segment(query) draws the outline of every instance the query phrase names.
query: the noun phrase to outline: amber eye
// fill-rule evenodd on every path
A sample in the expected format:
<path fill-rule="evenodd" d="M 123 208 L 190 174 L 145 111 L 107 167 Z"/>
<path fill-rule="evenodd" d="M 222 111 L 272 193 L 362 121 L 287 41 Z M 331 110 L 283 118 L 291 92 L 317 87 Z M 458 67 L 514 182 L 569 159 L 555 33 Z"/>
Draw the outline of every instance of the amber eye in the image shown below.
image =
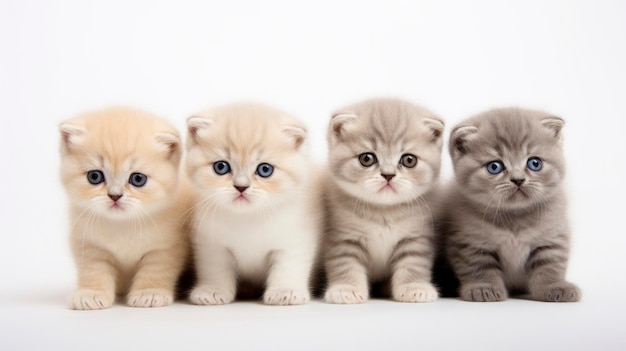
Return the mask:
<path fill-rule="evenodd" d="M 369 167 L 375 164 L 377 161 L 375 154 L 371 153 L 367 152 L 369 153 L 363 153 L 359 155 L 359 161 L 363 167 Z"/>
<path fill-rule="evenodd" d="M 405 154 L 401 157 L 400 162 L 400 164 L 407 168 L 412 168 L 416 166 L 418 161 L 418 157 L 412 154 Z"/>

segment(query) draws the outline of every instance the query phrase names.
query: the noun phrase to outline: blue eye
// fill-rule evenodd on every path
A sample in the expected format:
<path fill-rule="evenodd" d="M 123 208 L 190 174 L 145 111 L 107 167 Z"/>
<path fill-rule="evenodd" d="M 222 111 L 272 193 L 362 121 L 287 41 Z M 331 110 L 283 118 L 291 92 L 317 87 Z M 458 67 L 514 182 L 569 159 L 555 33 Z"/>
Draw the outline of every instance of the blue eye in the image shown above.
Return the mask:
<path fill-rule="evenodd" d="M 97 185 L 105 181 L 105 178 L 103 172 L 99 170 L 90 170 L 92 171 L 88 171 L 87 176 L 88 181 L 93 185 Z"/>
<path fill-rule="evenodd" d="M 213 168 L 215 172 L 219 175 L 224 175 L 230 172 L 230 166 L 228 162 L 224 161 L 218 161 L 213 164 Z"/>
<path fill-rule="evenodd" d="M 130 184 L 136 187 L 141 187 L 145 185 L 148 179 L 148 178 L 145 174 L 139 173 L 133 173 L 130 175 L 129 182 Z"/>
<path fill-rule="evenodd" d="M 501 161 L 492 161 L 488 163 L 487 162 L 486 167 L 487 171 L 491 174 L 495 175 L 501 173 L 505 168 Z"/>
<path fill-rule="evenodd" d="M 532 157 L 528 159 L 527 164 L 528 169 L 529 169 L 532 171 L 536 172 L 542 169 L 542 166 L 543 164 L 540 158 L 536 157 Z"/>
<path fill-rule="evenodd" d="M 264 178 L 270 177 L 273 174 L 274 168 L 273 166 L 267 163 L 261 163 L 257 168 L 256 173 L 260 176 Z"/>

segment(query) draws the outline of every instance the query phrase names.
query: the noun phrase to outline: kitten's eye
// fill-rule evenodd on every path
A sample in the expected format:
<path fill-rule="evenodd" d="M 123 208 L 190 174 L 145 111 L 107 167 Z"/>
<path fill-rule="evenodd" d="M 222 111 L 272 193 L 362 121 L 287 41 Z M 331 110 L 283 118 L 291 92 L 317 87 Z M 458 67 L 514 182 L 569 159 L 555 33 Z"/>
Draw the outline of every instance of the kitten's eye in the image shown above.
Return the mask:
<path fill-rule="evenodd" d="M 542 169 L 542 166 L 543 164 L 541 159 L 537 157 L 532 157 L 528 159 L 527 163 L 527 167 L 532 171 L 536 172 Z"/>
<path fill-rule="evenodd" d="M 486 167 L 488 172 L 491 174 L 495 175 L 501 173 L 505 168 L 501 161 L 492 161 L 488 163 L 487 163 Z"/>
<path fill-rule="evenodd" d="M 213 164 L 213 168 L 215 172 L 219 175 L 224 175 L 230 172 L 230 166 L 228 162 L 224 161 L 218 161 Z"/>
<path fill-rule="evenodd" d="M 129 182 L 130 184 L 136 187 L 141 187 L 145 185 L 148 179 L 148 178 L 145 174 L 139 173 L 133 173 L 130 175 Z"/>
<path fill-rule="evenodd" d="M 270 177 L 273 174 L 274 168 L 273 166 L 267 163 L 261 163 L 257 168 L 256 173 L 260 176 L 264 178 Z"/>
<path fill-rule="evenodd" d="M 87 176 L 88 182 L 94 185 L 95 185 L 99 184 L 105 181 L 105 178 L 103 172 L 98 170 L 90 170 L 92 171 L 88 171 Z"/>
<path fill-rule="evenodd" d="M 400 164 L 407 168 L 412 168 L 416 166 L 418 161 L 418 157 L 412 154 L 405 154 L 401 157 L 400 162 Z"/>
<path fill-rule="evenodd" d="M 363 167 L 369 167 L 373 165 L 377 162 L 376 156 L 372 153 L 367 152 L 369 153 L 363 153 L 359 155 L 359 161 Z"/>

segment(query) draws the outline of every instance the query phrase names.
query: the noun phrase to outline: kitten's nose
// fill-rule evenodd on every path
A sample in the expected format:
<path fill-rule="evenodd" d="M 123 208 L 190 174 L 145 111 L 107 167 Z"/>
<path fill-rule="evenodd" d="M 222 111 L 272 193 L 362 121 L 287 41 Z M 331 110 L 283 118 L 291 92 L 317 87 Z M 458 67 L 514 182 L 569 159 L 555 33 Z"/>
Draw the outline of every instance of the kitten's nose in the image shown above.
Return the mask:
<path fill-rule="evenodd" d="M 396 174 L 380 174 L 388 181 L 389 181 L 396 176 L 394 175 Z"/>
<path fill-rule="evenodd" d="M 249 187 L 247 186 L 242 186 L 234 185 L 235 188 L 241 193 L 242 193 Z"/>
<path fill-rule="evenodd" d="M 520 186 L 525 182 L 525 179 L 523 178 L 512 178 L 511 181 L 512 182 L 517 186 L 519 187 Z"/>
<path fill-rule="evenodd" d="M 115 202 L 120 199 L 123 195 L 121 194 L 107 194 L 109 198 L 110 198 Z"/>

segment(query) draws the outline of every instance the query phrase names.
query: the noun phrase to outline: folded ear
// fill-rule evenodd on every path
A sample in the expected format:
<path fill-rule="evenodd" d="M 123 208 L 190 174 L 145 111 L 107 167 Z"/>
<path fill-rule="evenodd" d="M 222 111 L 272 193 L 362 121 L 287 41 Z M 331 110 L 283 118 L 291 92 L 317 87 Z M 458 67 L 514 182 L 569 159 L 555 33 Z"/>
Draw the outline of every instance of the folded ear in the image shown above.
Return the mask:
<path fill-rule="evenodd" d="M 541 119 L 541 124 L 546 128 L 550 129 L 553 133 L 555 137 L 559 139 L 562 137 L 561 132 L 565 122 L 562 118 L 554 116 L 549 116 Z"/>
<path fill-rule="evenodd" d="M 180 139 L 177 134 L 169 133 L 160 133 L 155 136 L 157 142 L 163 149 L 166 153 L 168 159 L 178 160 L 182 153 L 180 145 Z"/>
<path fill-rule="evenodd" d="M 70 153 L 74 150 L 79 147 L 83 140 L 86 133 L 86 129 L 80 126 L 74 125 L 70 123 L 64 122 L 59 125 L 59 129 L 61 134 L 61 139 L 62 147 L 65 152 Z"/>
<path fill-rule="evenodd" d="M 432 135 L 432 139 L 435 140 L 440 140 L 445 126 L 444 122 L 438 119 L 430 118 L 426 118 L 421 122 L 425 125 L 430 129 Z"/>
<path fill-rule="evenodd" d="M 213 121 L 206 117 L 198 116 L 192 116 L 187 119 L 188 135 L 190 139 L 193 143 L 198 143 L 200 139 L 202 139 L 209 131 Z"/>
<path fill-rule="evenodd" d="M 284 126 L 283 131 L 292 141 L 295 149 L 298 150 L 301 148 L 305 141 L 307 136 L 307 131 L 304 127 L 296 125 Z"/>
<path fill-rule="evenodd" d="M 476 140 L 478 136 L 477 134 L 478 130 L 475 126 L 458 126 L 452 131 L 450 139 L 450 152 L 453 154 L 459 153 L 463 154 L 467 153 L 470 147 L 472 142 Z"/>
<path fill-rule="evenodd" d="M 343 138 L 350 129 L 351 123 L 359 117 L 353 113 L 335 113 L 331 118 L 329 128 L 329 137 L 333 140 L 339 140 Z"/>

